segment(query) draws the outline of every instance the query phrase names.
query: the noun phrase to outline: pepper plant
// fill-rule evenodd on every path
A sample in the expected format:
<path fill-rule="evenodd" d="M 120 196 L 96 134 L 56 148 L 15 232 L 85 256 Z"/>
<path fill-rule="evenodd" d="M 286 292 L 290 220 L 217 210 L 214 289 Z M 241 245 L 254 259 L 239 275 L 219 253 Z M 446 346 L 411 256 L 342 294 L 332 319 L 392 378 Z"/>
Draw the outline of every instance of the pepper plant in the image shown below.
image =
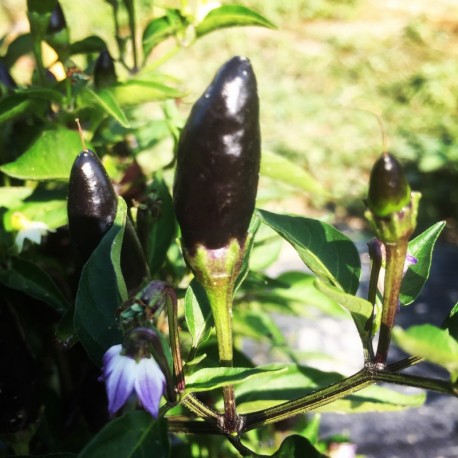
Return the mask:
<path fill-rule="evenodd" d="M 2 232 L 0 242 L 1 339 L 0 454 L 23 456 L 54 454 L 86 457 L 109 456 L 327 456 L 327 443 L 318 438 L 318 417 L 304 422 L 304 414 L 328 410 L 352 413 L 356 394 L 360 410 L 389 410 L 422 405 L 426 396 L 400 394 L 378 383 L 416 387 L 456 397 L 458 393 L 458 305 L 454 306 L 440 328 L 429 324 L 402 330 L 394 325 L 398 308 L 414 303 L 428 277 L 434 245 L 445 224 L 441 221 L 412 239 L 421 195 L 412 192 L 397 159 L 384 151 L 372 169 L 365 212 L 376 236 L 367 245 L 372 264 L 367 300 L 357 295 L 361 270 L 359 253 L 351 239 L 324 221 L 255 208 L 259 176 L 262 172 L 260 103 L 255 72 L 248 58 L 236 56 L 223 64 L 182 125 L 172 102 L 183 96 L 150 56 L 165 39 L 176 39 L 177 48 L 157 60 L 171 59 L 185 36 L 196 40 L 220 28 L 241 25 L 274 27 L 268 20 L 246 7 L 233 5 L 215 6 L 202 16 L 187 8 L 165 8 L 164 14 L 145 23 L 136 19 L 136 2 L 110 0 L 115 26 L 116 53 L 97 36 L 73 43 L 64 11 L 56 0 L 27 1 L 30 32 L 5 43 L 0 70 L 2 96 L 0 100 Z M 286 344 L 270 313 L 275 310 L 290 313 L 314 300 L 354 321 L 361 342 L 362 368 L 348 377 L 306 366 Z M 270 277 L 265 273 L 278 239 L 289 242 L 310 271 Z M 284 351 L 283 361 L 256 366 L 241 345 L 245 336 L 267 341 Z M 143 153 L 166 136 L 174 140 L 169 160 L 156 167 L 152 175 L 145 172 Z M 18 87 L 8 71 L 22 54 L 33 54 L 36 66 L 28 87 Z M 403 372 L 426 359 L 447 369 L 450 377 L 439 380 Z M 42 43 L 50 44 L 65 75 L 57 76 L 44 66 Z M 140 120 L 145 102 L 163 102 L 163 118 Z M 412 356 L 395 362 L 388 359 L 392 340 Z M 277 424 L 288 419 L 289 433 L 284 441 Z M 120 21 L 122 11 L 127 17 L 128 36 L 124 38 Z M 73 63 L 75 55 L 83 55 L 84 68 Z M 279 160 L 282 166 L 294 171 L 294 164 Z M 144 27 L 140 48 L 137 38 L 140 27 Z"/>

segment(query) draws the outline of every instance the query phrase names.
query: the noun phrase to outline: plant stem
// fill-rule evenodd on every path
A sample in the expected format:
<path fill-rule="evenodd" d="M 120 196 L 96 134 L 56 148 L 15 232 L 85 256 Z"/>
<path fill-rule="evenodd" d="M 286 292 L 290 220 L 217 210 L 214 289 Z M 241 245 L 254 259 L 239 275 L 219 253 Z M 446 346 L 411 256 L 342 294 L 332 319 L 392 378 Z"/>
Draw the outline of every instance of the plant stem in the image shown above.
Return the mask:
<path fill-rule="evenodd" d="M 168 291 L 167 310 L 169 329 L 169 334 L 172 353 L 173 356 L 174 372 L 176 383 L 175 390 L 179 393 L 183 392 L 185 388 L 185 381 L 184 377 L 182 359 L 180 347 L 178 325 L 178 320 L 177 299 L 176 294 L 173 288 L 169 288 Z"/>
<path fill-rule="evenodd" d="M 377 382 L 385 382 L 411 386 L 454 395 L 458 397 L 458 393 L 449 383 L 445 381 L 394 373 L 416 364 L 423 359 L 417 357 L 410 357 L 406 359 L 380 369 L 376 365 L 370 364 L 357 373 L 347 378 L 315 392 L 271 408 L 244 415 L 245 423 L 242 431 L 247 431 L 286 419 L 301 413 L 305 413 L 352 394 Z"/>
<path fill-rule="evenodd" d="M 134 0 L 124 0 L 125 5 L 128 13 L 129 26 L 131 37 L 133 57 L 133 65 L 132 72 L 137 74 L 138 70 L 138 52 L 136 36 L 136 32 L 135 9 L 135 5 Z"/>
<path fill-rule="evenodd" d="M 389 372 L 381 371 L 376 376 L 377 381 L 419 388 L 458 396 L 458 393 L 448 381 L 412 375 L 402 374 L 398 374 Z"/>
<path fill-rule="evenodd" d="M 197 416 L 203 418 L 207 422 L 219 428 L 221 421 L 222 415 L 212 409 L 205 404 L 198 400 L 194 395 L 188 394 L 183 397 L 181 401 L 183 405 L 193 412 Z"/>
<path fill-rule="evenodd" d="M 375 362 L 379 364 L 385 364 L 387 359 L 391 338 L 391 331 L 394 324 L 396 314 L 399 302 L 399 296 L 402 279 L 405 260 L 407 252 L 407 238 L 401 238 L 398 242 L 385 244 L 386 254 L 386 269 L 384 285 L 384 290 L 381 323 L 378 346 L 375 358 Z"/>
<path fill-rule="evenodd" d="M 213 313 L 218 345 L 219 360 L 222 367 L 233 367 L 233 348 L 232 319 L 233 281 L 225 281 L 220 285 L 217 280 L 214 288 L 207 292 Z M 237 431 L 238 427 L 238 419 L 236 411 L 235 394 L 233 385 L 228 385 L 223 388 L 224 412 L 224 429 L 230 432 Z"/>

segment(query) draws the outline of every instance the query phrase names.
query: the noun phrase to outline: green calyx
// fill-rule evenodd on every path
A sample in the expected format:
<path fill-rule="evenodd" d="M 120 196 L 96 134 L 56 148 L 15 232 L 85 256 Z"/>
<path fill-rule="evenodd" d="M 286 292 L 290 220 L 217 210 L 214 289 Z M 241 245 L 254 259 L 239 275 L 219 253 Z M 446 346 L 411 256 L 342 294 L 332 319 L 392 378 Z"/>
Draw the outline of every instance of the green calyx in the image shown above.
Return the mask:
<path fill-rule="evenodd" d="M 409 205 L 411 198 L 411 191 L 401 166 L 394 156 L 388 153 L 384 153 L 375 163 L 371 172 L 367 202 L 367 205 L 375 217 L 384 218 L 394 213 L 399 212 L 405 207 Z"/>
<path fill-rule="evenodd" d="M 392 213 L 387 218 L 381 218 L 375 214 L 371 209 L 366 210 L 365 215 L 375 232 L 378 239 L 379 239 L 386 244 L 393 244 L 403 239 L 407 240 L 414 231 L 416 226 L 419 202 L 421 197 L 421 194 L 417 192 L 411 192 L 411 200 L 408 206 L 402 208 L 402 210 Z"/>

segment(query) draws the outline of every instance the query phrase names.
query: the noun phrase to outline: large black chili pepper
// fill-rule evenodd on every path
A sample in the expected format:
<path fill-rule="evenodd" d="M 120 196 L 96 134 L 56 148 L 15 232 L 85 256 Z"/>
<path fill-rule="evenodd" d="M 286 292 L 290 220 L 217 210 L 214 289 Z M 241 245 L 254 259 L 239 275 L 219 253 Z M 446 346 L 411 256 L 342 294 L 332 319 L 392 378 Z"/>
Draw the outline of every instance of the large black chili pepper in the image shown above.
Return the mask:
<path fill-rule="evenodd" d="M 111 181 L 105 169 L 95 153 L 90 150 L 84 150 L 77 157 L 72 167 L 70 176 L 67 207 L 70 235 L 83 262 L 86 262 L 105 234 L 112 226 L 116 216 L 118 198 Z M 130 218 L 127 217 L 121 256 L 121 267 L 128 291 L 137 288 L 148 274 L 145 259 L 141 246 Z"/>
<path fill-rule="evenodd" d="M 191 254 L 199 244 L 208 249 L 216 249 L 228 245 L 234 238 L 243 246 L 255 204 L 260 164 L 260 145 L 259 104 L 256 80 L 250 61 L 242 57 L 234 57 L 223 65 L 208 88 L 195 104 L 180 137 L 177 156 L 177 166 L 174 185 L 174 201 L 177 219 L 181 227 L 183 245 Z"/>

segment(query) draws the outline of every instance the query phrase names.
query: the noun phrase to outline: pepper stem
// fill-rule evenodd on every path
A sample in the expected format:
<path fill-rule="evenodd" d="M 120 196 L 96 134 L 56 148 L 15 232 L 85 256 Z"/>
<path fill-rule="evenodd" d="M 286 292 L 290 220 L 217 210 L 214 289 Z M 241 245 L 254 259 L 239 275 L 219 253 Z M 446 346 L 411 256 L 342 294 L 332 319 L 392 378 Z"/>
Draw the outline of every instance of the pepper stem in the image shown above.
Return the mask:
<path fill-rule="evenodd" d="M 377 363 L 385 364 L 386 362 L 391 339 L 391 331 L 394 324 L 396 314 L 399 304 L 399 297 L 405 260 L 407 252 L 407 238 L 401 238 L 398 242 L 385 244 L 386 254 L 386 271 L 384 283 L 384 292 L 383 299 L 381 323 L 378 346 L 375 361 Z"/>
<path fill-rule="evenodd" d="M 233 367 L 232 306 L 235 283 L 240 270 L 243 253 L 243 248 L 235 238 L 227 246 L 216 249 L 208 249 L 201 245 L 197 246 L 196 250 L 192 254 L 185 250 L 184 255 L 196 278 L 203 286 L 207 294 L 214 318 L 218 347 L 219 359 L 222 367 Z M 233 384 L 223 387 L 224 413 L 223 421 L 219 426 L 225 433 L 230 434 L 239 432 L 241 428 L 241 417 L 237 416 L 234 389 Z"/>

